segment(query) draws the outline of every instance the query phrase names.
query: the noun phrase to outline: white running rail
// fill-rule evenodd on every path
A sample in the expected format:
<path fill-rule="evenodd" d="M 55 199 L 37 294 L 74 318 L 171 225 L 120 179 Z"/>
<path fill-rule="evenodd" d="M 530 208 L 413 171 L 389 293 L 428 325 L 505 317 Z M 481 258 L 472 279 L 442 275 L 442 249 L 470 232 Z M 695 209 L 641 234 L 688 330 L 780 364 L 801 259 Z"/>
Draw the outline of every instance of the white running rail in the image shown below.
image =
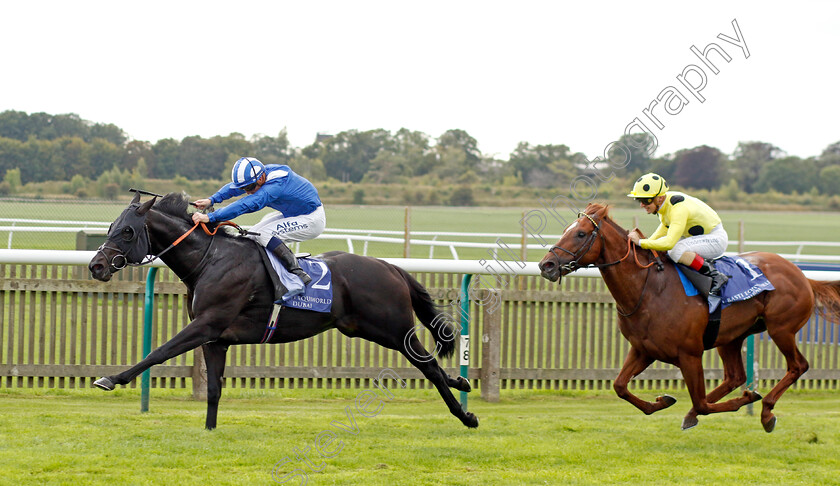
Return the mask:
<path fill-rule="evenodd" d="M 452 260 L 460 260 L 458 249 L 475 248 L 491 250 L 495 256 L 500 248 L 499 241 L 512 250 L 521 251 L 522 233 L 491 233 L 411 231 L 408 243 L 413 246 L 429 246 L 429 259 L 434 259 L 436 247 L 448 248 Z M 0 224 L 7 223 L 0 227 L 0 232 L 9 232 L 7 248 L 12 249 L 13 234 L 17 232 L 74 233 L 85 229 L 106 231 L 111 223 L 91 221 L 41 220 L 35 219 L 0 218 Z M 745 240 L 743 245 L 750 249 L 763 246 L 782 247 L 796 247 L 795 253 L 780 253 L 780 256 L 790 260 L 840 262 L 840 242 L 826 241 L 763 241 Z M 363 243 L 361 254 L 368 255 L 369 243 L 385 243 L 405 246 L 405 231 L 338 228 L 327 228 L 319 239 L 339 240 L 345 242 L 348 252 L 355 253 L 357 243 Z M 829 255 L 802 254 L 804 247 L 838 248 L 837 254 Z M 531 243 L 525 245 L 527 250 L 545 251 L 549 249 L 541 244 Z M 556 242 L 562 235 L 539 235 L 546 241 Z M 493 239 L 490 241 L 457 241 L 458 237 L 474 239 Z M 729 241 L 729 247 L 738 247 L 739 241 Z"/>

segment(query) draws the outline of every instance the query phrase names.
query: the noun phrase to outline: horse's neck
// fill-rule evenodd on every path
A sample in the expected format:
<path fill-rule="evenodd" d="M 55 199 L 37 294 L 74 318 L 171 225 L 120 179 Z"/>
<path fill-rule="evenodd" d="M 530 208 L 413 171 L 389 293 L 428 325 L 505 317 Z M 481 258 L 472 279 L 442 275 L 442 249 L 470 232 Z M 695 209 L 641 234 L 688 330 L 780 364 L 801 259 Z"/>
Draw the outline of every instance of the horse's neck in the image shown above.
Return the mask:
<path fill-rule="evenodd" d="M 150 212 L 147 221 L 151 243 L 151 250 L 154 255 L 161 255 L 160 259 L 181 278 L 183 278 L 193 272 L 200 264 L 209 243 L 207 239 L 197 229 L 175 246 L 170 248 L 173 243 L 190 230 L 191 226 L 181 220 L 166 214 Z"/>
<path fill-rule="evenodd" d="M 609 237 L 605 236 L 605 242 L 606 246 L 602 254 L 603 261 L 598 263 L 611 263 L 624 259 L 619 263 L 612 265 L 601 267 L 601 273 L 607 287 L 619 306 L 624 312 L 628 312 L 635 307 L 641 298 L 648 274 L 649 268 L 644 268 L 637 263 L 634 253 L 647 252 L 632 245 L 628 256 L 628 247 L 627 240 L 615 228 L 611 228 L 610 232 L 617 232 Z M 648 263 L 643 256 L 641 260 L 644 265 Z"/>

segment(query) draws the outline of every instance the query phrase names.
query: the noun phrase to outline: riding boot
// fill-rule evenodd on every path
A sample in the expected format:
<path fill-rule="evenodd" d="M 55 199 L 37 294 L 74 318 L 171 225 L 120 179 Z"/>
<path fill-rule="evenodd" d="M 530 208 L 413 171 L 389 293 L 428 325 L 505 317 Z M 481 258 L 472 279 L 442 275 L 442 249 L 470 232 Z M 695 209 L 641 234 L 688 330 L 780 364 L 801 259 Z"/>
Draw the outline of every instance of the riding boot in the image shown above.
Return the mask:
<path fill-rule="evenodd" d="M 311 277 L 300 267 L 294 254 L 282 240 L 273 236 L 267 247 L 272 251 L 287 270 L 300 278 L 305 286 L 311 282 Z"/>
<path fill-rule="evenodd" d="M 704 260 L 703 264 L 698 270 L 698 272 L 712 279 L 711 287 L 709 293 L 711 295 L 720 296 L 720 291 L 729 278 L 728 276 L 717 271 L 712 260 Z"/>

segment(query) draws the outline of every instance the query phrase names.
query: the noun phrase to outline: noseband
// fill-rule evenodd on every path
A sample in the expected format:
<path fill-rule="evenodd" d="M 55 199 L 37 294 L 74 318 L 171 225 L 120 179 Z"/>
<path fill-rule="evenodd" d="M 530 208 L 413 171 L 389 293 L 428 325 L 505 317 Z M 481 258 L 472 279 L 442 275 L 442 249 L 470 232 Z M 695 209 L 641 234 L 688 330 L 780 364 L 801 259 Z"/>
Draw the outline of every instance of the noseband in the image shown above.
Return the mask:
<path fill-rule="evenodd" d="M 127 256 L 134 248 L 125 251 L 118 247 L 108 245 L 108 240 L 98 247 L 96 254 L 101 253 L 107 262 L 108 258 L 103 250 L 107 249 L 112 250 L 115 254 L 108 263 L 110 267 L 113 271 L 117 271 L 121 270 L 127 266 L 141 266 L 150 263 L 160 256 L 149 256 L 151 244 L 148 228 L 144 223 L 143 227 L 145 234 L 146 249 L 142 254 L 145 256 L 137 262 L 130 262 Z M 137 239 L 136 237 L 131 240 L 132 245 Z M 147 257 L 148 259 L 144 261 Z"/>
<path fill-rule="evenodd" d="M 107 245 L 107 241 L 97 249 L 96 253 L 102 253 L 103 257 L 107 260 L 107 256 L 103 250 L 108 249 L 114 251 L 116 253 L 108 264 L 113 271 L 117 271 L 122 269 L 126 267 L 128 263 L 127 259 L 120 249 Z"/>

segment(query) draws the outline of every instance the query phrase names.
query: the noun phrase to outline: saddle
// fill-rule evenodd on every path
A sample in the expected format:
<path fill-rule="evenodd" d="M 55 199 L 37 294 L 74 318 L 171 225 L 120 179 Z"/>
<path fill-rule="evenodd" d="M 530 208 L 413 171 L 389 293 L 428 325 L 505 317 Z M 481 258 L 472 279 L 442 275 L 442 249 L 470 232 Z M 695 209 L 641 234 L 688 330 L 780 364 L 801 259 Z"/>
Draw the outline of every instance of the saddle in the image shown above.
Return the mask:
<path fill-rule="evenodd" d="M 711 283 L 711 278 L 691 270 L 684 271 L 684 267 L 677 265 L 677 269 L 685 280 L 691 283 L 698 293 L 702 294 L 708 300 L 710 318 L 704 338 L 704 344 L 708 350 L 716 338 L 719 329 L 721 309 L 731 304 L 740 301 L 747 300 L 765 291 L 771 291 L 775 289 L 772 284 L 758 267 L 738 256 L 731 257 L 723 256 L 715 261 L 718 272 L 725 273 L 729 278 L 721 290 L 721 296 L 709 296 L 709 290 Z M 686 286 L 687 296 L 691 289 Z"/>
<path fill-rule="evenodd" d="M 674 262 L 681 279 L 687 295 L 702 295 L 707 302 L 709 301 L 710 290 L 712 283 L 712 278 L 687 267 L 678 264 Z M 720 321 L 722 309 L 722 305 L 715 305 L 714 310 L 710 310 L 707 325 L 704 331 L 703 339 L 704 349 L 711 349 L 718 336 L 720 328 Z M 690 284 L 686 286 L 686 281 Z"/>
<path fill-rule="evenodd" d="M 682 272 L 686 279 L 690 281 L 701 295 L 708 299 L 712 282 L 712 278 L 687 267 L 683 266 L 684 267 L 676 267 Z"/>
<path fill-rule="evenodd" d="M 278 303 L 282 302 L 284 297 L 290 290 L 282 281 L 281 277 L 274 268 L 268 254 L 262 246 L 258 245 L 262 261 L 269 276 L 272 282 L 272 285 L 274 289 L 274 301 Z M 296 258 L 302 258 L 310 256 L 309 252 L 308 253 L 296 254 Z"/>

